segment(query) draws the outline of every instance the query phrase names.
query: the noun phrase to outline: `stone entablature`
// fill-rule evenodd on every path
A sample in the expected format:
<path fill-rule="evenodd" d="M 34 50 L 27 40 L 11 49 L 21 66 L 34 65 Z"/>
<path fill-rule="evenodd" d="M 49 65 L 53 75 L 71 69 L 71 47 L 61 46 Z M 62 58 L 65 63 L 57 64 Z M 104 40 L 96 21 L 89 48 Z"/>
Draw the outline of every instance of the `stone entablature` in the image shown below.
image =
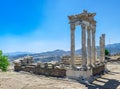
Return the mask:
<path fill-rule="evenodd" d="M 68 16 L 68 17 L 70 21 L 69 23 L 76 23 L 74 24 L 79 25 L 83 22 L 81 21 L 84 21 L 90 22 L 90 24 L 96 25 L 96 21 L 94 19 L 94 15 L 95 17 L 96 13 L 89 13 L 85 10 L 83 10 L 83 13 L 75 15 Z"/>

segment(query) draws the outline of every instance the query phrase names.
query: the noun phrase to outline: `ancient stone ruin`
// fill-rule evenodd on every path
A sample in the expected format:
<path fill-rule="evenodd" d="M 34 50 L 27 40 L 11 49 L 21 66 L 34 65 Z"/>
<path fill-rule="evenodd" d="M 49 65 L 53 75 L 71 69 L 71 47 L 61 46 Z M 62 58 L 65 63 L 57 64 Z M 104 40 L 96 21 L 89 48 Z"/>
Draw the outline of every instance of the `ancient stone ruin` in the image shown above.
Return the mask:
<path fill-rule="evenodd" d="M 83 82 L 85 81 L 83 80 L 90 81 L 94 78 L 90 76 L 93 76 L 104 73 L 105 69 L 105 51 L 104 53 L 105 49 L 105 34 L 102 34 L 101 38 L 100 36 L 100 55 L 99 62 L 100 63 L 96 62 L 96 56 L 97 56 L 95 44 L 95 40 L 96 26 L 96 21 L 94 19 L 94 15 L 95 17 L 96 13 L 90 13 L 85 10 L 84 9 L 83 13 L 75 15 L 68 16 L 70 23 L 69 21 L 71 32 L 71 68 L 68 70 L 67 70 L 66 74 L 68 78 L 70 78 L 82 81 Z M 82 33 L 81 35 L 82 43 L 81 41 L 82 49 L 82 62 L 81 67 L 78 68 L 74 63 L 75 57 L 75 27 L 77 26 L 81 26 Z"/>
<path fill-rule="evenodd" d="M 44 63 L 38 62 L 40 63 L 34 63 L 34 60 L 32 56 L 27 56 L 22 58 L 21 58 L 15 61 L 14 62 L 14 70 L 18 72 L 21 71 L 23 71 L 32 73 L 40 75 L 50 76 L 55 77 L 65 77 L 66 75 L 66 70 L 60 67 L 58 63 Z"/>
<path fill-rule="evenodd" d="M 70 22 L 71 38 L 71 55 L 69 56 L 64 56 L 62 60 L 62 63 L 34 63 L 33 57 L 30 56 L 24 57 L 20 59 L 16 62 L 13 63 L 15 64 L 14 69 L 16 71 L 22 71 L 31 72 L 35 74 L 45 75 L 47 76 L 62 77 L 66 77 L 72 79 L 78 80 L 78 81 L 86 83 L 87 82 L 92 82 L 95 78 L 94 76 L 103 74 L 104 73 L 106 69 L 105 58 L 105 34 L 103 34 L 101 35 L 99 43 L 100 43 L 100 50 L 99 63 L 97 60 L 97 54 L 95 42 L 96 24 L 94 17 L 97 14 L 95 13 L 90 13 L 85 10 L 80 14 L 68 16 Z M 76 56 L 75 53 L 75 27 L 77 26 L 81 26 L 81 30 L 82 30 L 81 36 L 82 42 L 81 41 L 82 49 L 82 57 Z M 64 66 L 68 65 L 67 66 L 67 67 Z"/>

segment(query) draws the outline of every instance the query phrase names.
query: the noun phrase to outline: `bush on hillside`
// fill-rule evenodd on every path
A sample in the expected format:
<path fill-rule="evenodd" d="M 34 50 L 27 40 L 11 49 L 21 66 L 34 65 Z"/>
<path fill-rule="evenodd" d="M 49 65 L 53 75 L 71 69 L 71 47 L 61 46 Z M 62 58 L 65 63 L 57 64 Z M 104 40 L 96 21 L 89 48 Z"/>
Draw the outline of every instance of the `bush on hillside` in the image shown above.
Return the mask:
<path fill-rule="evenodd" d="M 0 49 L 0 69 L 3 71 L 7 71 L 7 69 L 9 65 L 8 57 L 3 55 L 2 51 Z"/>

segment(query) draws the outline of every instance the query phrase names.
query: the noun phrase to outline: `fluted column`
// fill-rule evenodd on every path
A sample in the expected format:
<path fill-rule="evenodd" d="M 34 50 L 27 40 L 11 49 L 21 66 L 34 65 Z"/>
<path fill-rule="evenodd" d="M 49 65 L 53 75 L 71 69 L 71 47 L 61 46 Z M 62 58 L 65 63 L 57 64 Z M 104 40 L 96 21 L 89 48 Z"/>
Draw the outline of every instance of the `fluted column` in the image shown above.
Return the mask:
<path fill-rule="evenodd" d="M 91 29 L 92 28 L 88 27 L 87 32 L 87 65 L 90 66 L 91 66 L 91 61 L 92 63 L 91 56 Z"/>
<path fill-rule="evenodd" d="M 95 56 L 96 52 L 95 43 L 95 38 L 96 26 L 92 26 L 92 65 L 95 65 L 96 59 L 96 54 Z"/>
<path fill-rule="evenodd" d="M 87 60 L 86 47 L 86 34 L 87 26 L 84 24 L 81 25 L 82 29 L 82 43 L 81 41 L 82 45 L 82 68 L 86 69 L 87 68 L 86 64 L 87 66 Z"/>
<path fill-rule="evenodd" d="M 75 68 L 74 62 L 75 54 L 75 24 L 70 24 L 71 32 L 71 67 L 74 68 Z"/>

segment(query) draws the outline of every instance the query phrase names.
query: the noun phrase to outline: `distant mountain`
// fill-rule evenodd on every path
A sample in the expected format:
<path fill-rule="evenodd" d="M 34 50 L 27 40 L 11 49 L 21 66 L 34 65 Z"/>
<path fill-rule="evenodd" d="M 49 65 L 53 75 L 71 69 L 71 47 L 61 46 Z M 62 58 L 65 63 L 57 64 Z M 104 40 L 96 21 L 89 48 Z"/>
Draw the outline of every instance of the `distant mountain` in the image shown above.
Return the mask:
<path fill-rule="evenodd" d="M 51 56 L 57 56 L 68 55 L 69 53 L 69 51 L 67 51 L 56 49 L 58 50 L 51 51 L 40 53 L 40 55 Z"/>
<path fill-rule="evenodd" d="M 12 52 L 10 53 L 4 53 L 4 55 L 7 55 L 10 56 L 8 55 L 13 56 L 17 55 L 30 54 L 34 54 L 30 52 Z"/>
<path fill-rule="evenodd" d="M 57 50 L 45 52 L 32 54 L 29 56 L 33 56 L 35 61 L 36 62 L 41 61 L 42 62 L 46 62 L 57 61 L 61 61 L 61 57 L 64 55 L 69 55 L 70 52 L 68 51 L 61 50 L 57 49 Z"/>
<path fill-rule="evenodd" d="M 108 49 L 111 54 L 115 54 L 120 53 L 120 43 L 114 43 L 116 44 L 112 44 L 106 45 L 106 49 Z"/>
<path fill-rule="evenodd" d="M 36 53 L 24 52 L 19 52 L 11 53 L 7 53 L 4 55 L 8 55 L 10 61 L 16 60 L 17 59 L 21 57 L 27 56 L 28 55 L 33 56 L 36 62 L 40 61 L 43 62 L 57 61 L 61 61 L 60 60 L 63 55 L 70 55 L 70 51 L 66 51 L 57 49 L 57 50 L 45 52 L 40 53 Z M 108 49 L 111 54 L 113 54 L 120 53 L 120 43 L 116 43 L 116 44 L 105 45 L 107 46 L 104 48 Z M 76 54 L 79 55 L 81 55 L 81 49 L 77 49 L 79 50 L 76 50 Z M 99 55 L 99 46 L 97 46 L 97 49 Z"/>
<path fill-rule="evenodd" d="M 120 53 L 120 43 L 116 43 L 114 44 L 110 44 L 105 46 L 105 50 L 106 48 L 110 53 L 111 54 L 116 54 Z M 76 50 L 76 54 L 80 54 L 81 56 L 82 51 L 81 53 L 81 49 L 77 49 L 79 50 Z M 99 46 L 96 46 L 98 54 L 99 54 L 100 50 Z"/>

